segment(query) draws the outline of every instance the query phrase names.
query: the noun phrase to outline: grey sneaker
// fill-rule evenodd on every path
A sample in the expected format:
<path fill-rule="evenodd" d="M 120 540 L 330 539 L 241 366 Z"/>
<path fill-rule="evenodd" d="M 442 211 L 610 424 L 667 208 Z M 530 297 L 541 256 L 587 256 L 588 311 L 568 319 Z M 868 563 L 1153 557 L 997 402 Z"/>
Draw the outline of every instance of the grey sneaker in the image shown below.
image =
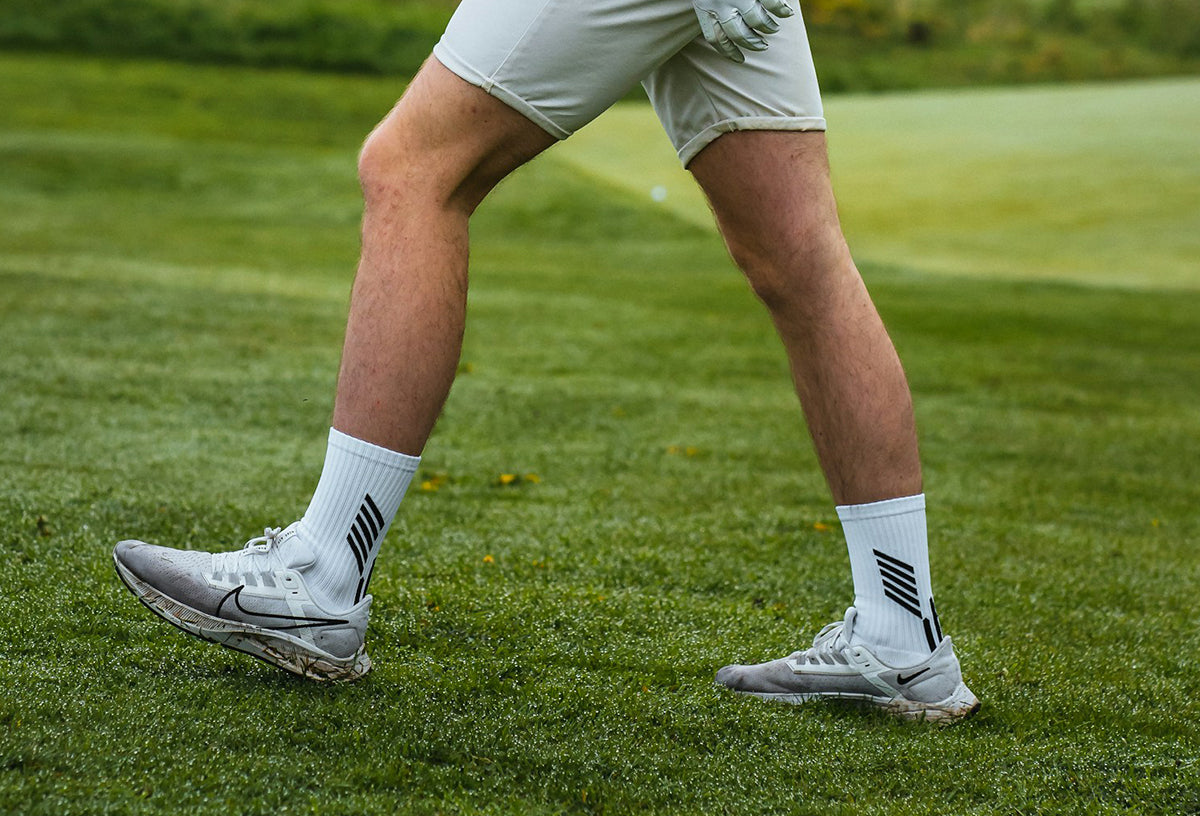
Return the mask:
<path fill-rule="evenodd" d="M 117 573 L 134 595 L 155 614 L 189 633 L 254 656 L 283 669 L 316 680 L 356 680 L 372 667 L 363 645 L 372 597 L 368 596 L 347 612 L 330 612 L 312 599 L 302 573 L 316 559 L 291 526 L 286 530 L 266 529 L 263 537 L 252 539 L 241 550 L 224 553 L 179 550 L 128 540 L 119 542 L 112 553 Z"/>
<path fill-rule="evenodd" d="M 948 636 L 927 659 L 912 666 L 895 667 L 884 664 L 863 646 L 850 643 L 857 610 L 851 606 L 842 621 L 825 626 L 816 637 L 811 648 L 795 652 L 787 657 L 756 665 L 732 665 L 721 668 L 716 675 L 716 683 L 737 692 L 787 703 L 798 704 L 818 699 L 846 699 L 876 705 L 903 719 L 919 719 L 946 724 L 968 717 L 980 708 L 979 701 L 963 682 L 959 663 Z"/>

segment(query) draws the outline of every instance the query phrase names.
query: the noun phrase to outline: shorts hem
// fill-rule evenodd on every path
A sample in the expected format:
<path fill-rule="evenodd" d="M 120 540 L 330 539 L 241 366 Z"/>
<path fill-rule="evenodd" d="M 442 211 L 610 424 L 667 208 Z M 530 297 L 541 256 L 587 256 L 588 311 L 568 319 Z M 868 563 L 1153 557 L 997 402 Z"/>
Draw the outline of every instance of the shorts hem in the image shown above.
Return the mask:
<path fill-rule="evenodd" d="M 685 168 L 702 149 L 725 133 L 740 131 L 826 131 L 826 120 L 822 117 L 811 116 L 799 117 L 742 117 L 722 120 L 703 129 L 677 149 L 677 155 Z"/>
<path fill-rule="evenodd" d="M 465 81 L 502 101 L 559 140 L 566 139 L 571 133 L 555 123 L 527 101 L 490 77 L 477 70 L 456 54 L 440 40 L 433 49 L 433 55 L 442 65 Z"/>

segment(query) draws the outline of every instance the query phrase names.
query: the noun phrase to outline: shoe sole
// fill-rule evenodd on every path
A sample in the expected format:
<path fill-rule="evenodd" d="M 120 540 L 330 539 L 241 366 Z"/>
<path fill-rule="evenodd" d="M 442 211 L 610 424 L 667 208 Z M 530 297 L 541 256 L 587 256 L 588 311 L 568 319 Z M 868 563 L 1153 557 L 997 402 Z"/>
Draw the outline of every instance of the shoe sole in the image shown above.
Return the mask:
<path fill-rule="evenodd" d="M 863 694 L 829 693 L 774 693 L 745 691 L 730 689 L 736 693 L 772 701 L 796 705 L 821 700 L 830 700 L 851 702 L 872 705 L 883 709 L 889 714 L 908 721 L 924 721 L 942 726 L 954 724 L 970 717 L 980 709 L 981 703 L 964 683 L 960 683 L 953 694 L 947 699 L 933 703 L 911 700 L 901 697 L 890 698 Z"/>
<path fill-rule="evenodd" d="M 114 563 L 118 576 L 139 601 L 157 616 L 187 633 L 200 638 L 252 656 L 291 673 L 318 681 L 350 682 L 361 678 L 371 670 L 372 665 L 363 645 L 351 658 L 340 658 L 316 649 L 306 642 L 293 636 L 248 624 L 218 618 L 196 610 L 173 599 L 138 578 L 121 563 L 114 554 Z"/>

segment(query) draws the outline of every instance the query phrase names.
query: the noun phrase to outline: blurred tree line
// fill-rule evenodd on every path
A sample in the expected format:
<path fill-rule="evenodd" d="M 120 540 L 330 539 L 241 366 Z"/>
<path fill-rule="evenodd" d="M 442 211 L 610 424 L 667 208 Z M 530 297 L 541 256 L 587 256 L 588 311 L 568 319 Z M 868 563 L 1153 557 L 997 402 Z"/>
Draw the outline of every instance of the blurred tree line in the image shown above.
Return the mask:
<path fill-rule="evenodd" d="M 1046 32 L 1085 34 L 1111 44 L 1135 43 L 1180 56 L 1200 56 L 1200 2 L 1190 0 L 1033 0 L 803 0 L 806 19 L 815 30 L 827 29 L 860 37 L 865 41 L 900 40 L 917 46 L 956 41 L 1021 41 Z"/>
<path fill-rule="evenodd" d="M 976 83 L 1085 79 L 1200 72 L 1200 0 L 800 0 L 826 90 L 867 90 Z M 0 0 L 0 46 L 13 49 L 154 57 L 195 61 L 411 75 L 428 54 L 453 10 L 456 0 L 48 0 Z"/>
<path fill-rule="evenodd" d="M 1200 72 L 1200 0 L 801 0 L 826 90 L 868 90 L 936 85 L 1119 78 Z"/>

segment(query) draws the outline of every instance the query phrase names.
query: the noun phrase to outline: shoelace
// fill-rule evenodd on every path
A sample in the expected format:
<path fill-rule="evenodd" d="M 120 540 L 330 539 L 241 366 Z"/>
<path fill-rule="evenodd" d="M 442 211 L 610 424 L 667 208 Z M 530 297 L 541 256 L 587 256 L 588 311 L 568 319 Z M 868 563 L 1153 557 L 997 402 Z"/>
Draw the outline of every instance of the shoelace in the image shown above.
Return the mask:
<path fill-rule="evenodd" d="M 846 662 L 841 653 L 849 645 L 857 611 L 851 607 L 843 621 L 834 622 L 823 627 L 814 638 L 812 647 L 802 652 L 797 652 L 791 659 L 814 665 L 844 664 Z"/>
<path fill-rule="evenodd" d="M 277 527 L 273 528 L 268 527 L 264 529 L 264 535 L 260 537 L 256 537 L 247 541 L 242 549 L 255 549 L 260 552 L 268 552 L 282 532 L 282 528 Z"/>
<path fill-rule="evenodd" d="M 266 527 L 263 536 L 252 538 L 246 542 L 242 549 L 224 553 L 214 553 L 213 571 L 217 573 L 234 573 L 243 571 L 243 559 L 248 555 L 265 555 L 269 553 L 275 544 L 277 539 L 282 532 L 282 528 L 274 528 Z"/>

